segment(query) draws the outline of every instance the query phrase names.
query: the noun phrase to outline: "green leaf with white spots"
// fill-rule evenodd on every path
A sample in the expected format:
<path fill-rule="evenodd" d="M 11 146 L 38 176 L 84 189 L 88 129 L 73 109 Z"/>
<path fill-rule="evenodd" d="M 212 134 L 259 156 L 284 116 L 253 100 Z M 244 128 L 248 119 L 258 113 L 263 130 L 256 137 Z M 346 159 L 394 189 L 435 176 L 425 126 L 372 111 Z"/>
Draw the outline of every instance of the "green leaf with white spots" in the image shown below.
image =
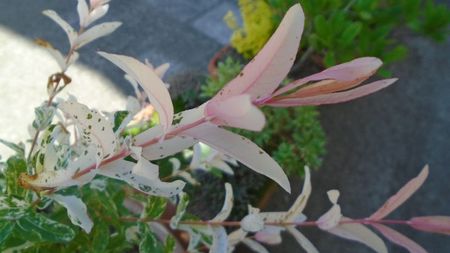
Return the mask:
<path fill-rule="evenodd" d="M 75 233 L 73 229 L 66 225 L 60 223 L 56 221 L 50 219 L 42 215 L 35 213 L 30 212 L 25 216 L 24 216 L 17 221 L 17 227 L 20 231 L 20 235 L 23 236 L 23 239 L 36 242 L 69 242 L 75 237 Z"/>
<path fill-rule="evenodd" d="M 0 199 L 0 221 L 2 222 L 9 221 L 13 221 L 19 219 L 26 214 L 26 209 L 28 206 L 26 202 L 12 197 L 7 197 L 1 196 Z"/>

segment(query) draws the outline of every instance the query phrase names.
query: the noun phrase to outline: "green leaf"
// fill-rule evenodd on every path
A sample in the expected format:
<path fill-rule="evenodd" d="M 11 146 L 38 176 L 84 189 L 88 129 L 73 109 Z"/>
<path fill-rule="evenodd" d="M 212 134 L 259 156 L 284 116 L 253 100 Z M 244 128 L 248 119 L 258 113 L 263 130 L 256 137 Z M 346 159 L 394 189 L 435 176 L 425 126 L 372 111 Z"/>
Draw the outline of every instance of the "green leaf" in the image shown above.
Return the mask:
<path fill-rule="evenodd" d="M 22 158 L 26 157 L 25 156 L 25 145 L 22 143 L 17 144 L 1 139 L 0 138 L 0 143 L 11 149 L 15 152 L 16 152 L 16 155 Z"/>
<path fill-rule="evenodd" d="M 24 239 L 37 242 L 70 242 L 75 236 L 75 232 L 69 226 L 59 223 L 44 216 L 33 212 L 28 212 L 26 216 L 24 216 L 17 221 L 17 224 L 21 231 L 21 235 Z"/>
<path fill-rule="evenodd" d="M 164 250 L 161 244 L 150 230 L 147 223 L 141 223 L 137 226 L 139 226 L 139 230 L 141 235 L 141 240 L 139 244 L 139 252 L 142 253 L 162 253 L 165 251 Z"/>
<path fill-rule="evenodd" d="M 5 221 L 13 221 L 18 219 L 22 217 L 26 212 L 26 208 L 28 207 L 28 203 L 22 200 L 15 198 L 11 196 L 0 196 L 0 221 L 4 222 Z"/>
<path fill-rule="evenodd" d="M 108 224 L 107 224 L 100 222 L 96 222 L 92 235 L 92 247 L 91 249 L 93 253 L 98 253 L 105 252 L 107 247 L 109 243 L 110 233 Z"/>
<path fill-rule="evenodd" d="M 8 195 L 12 195 L 20 197 L 24 197 L 26 192 L 20 185 L 18 180 L 21 173 L 25 173 L 27 170 L 27 165 L 23 157 L 17 156 L 13 156 L 8 159 L 6 164 L 6 168 L 4 172 L 6 181 L 6 191 Z"/>
<path fill-rule="evenodd" d="M 174 237 L 170 235 L 168 235 L 165 241 L 164 249 L 164 253 L 170 253 L 174 252 L 176 244 Z"/>
<path fill-rule="evenodd" d="M 171 219 L 170 226 L 173 230 L 174 229 L 178 226 L 178 224 L 181 220 L 186 212 L 186 209 L 189 203 L 189 196 L 185 193 L 183 192 L 179 194 L 179 202 L 176 209 L 176 213 Z"/>
<path fill-rule="evenodd" d="M 328 51 L 325 55 L 324 59 L 324 63 L 326 67 L 328 67 L 332 66 L 336 64 L 336 59 L 335 55 L 333 51 Z"/>
<path fill-rule="evenodd" d="M 344 31 L 343 31 L 341 35 L 340 42 L 342 45 L 343 46 L 347 46 L 351 44 L 361 31 L 362 27 L 362 24 L 359 22 L 355 22 L 346 27 Z"/>
<path fill-rule="evenodd" d="M 158 219 L 163 214 L 166 209 L 167 199 L 160 197 L 155 196 L 151 196 L 147 198 L 147 203 L 146 201 L 145 207 L 143 211 L 143 217 L 148 218 L 154 219 Z"/>
<path fill-rule="evenodd" d="M 128 116 L 129 112 L 127 111 L 118 111 L 114 113 L 114 124 L 113 131 L 115 132 L 120 126 L 124 119 Z"/>
<path fill-rule="evenodd" d="M 51 107 L 44 105 L 35 108 L 35 119 L 32 124 L 33 128 L 37 130 L 42 130 L 46 128 L 50 125 L 52 121 L 56 111 L 54 107 L 50 106 Z"/>
<path fill-rule="evenodd" d="M 0 244 L 7 239 L 13 230 L 15 226 L 15 223 L 13 222 L 1 222 L 0 225 Z"/>

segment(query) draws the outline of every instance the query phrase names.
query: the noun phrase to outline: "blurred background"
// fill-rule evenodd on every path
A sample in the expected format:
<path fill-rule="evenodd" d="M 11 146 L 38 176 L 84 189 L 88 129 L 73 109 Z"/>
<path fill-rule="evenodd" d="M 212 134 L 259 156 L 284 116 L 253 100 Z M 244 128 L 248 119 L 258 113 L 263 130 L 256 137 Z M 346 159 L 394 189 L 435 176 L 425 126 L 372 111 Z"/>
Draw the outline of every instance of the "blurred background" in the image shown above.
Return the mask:
<path fill-rule="evenodd" d="M 392 32 L 392 36 L 409 51 L 383 70 L 383 75 L 391 75 L 400 79 L 395 85 L 374 95 L 343 104 L 318 107 L 319 119 L 325 134 L 325 153 L 318 152 L 322 158 L 312 176 L 313 191 L 306 210 L 307 217 L 315 219 L 330 208 L 326 192 L 331 189 L 339 189 L 342 194 L 339 201 L 345 216 L 359 218 L 371 214 L 426 164 L 430 165 L 430 176 L 423 188 L 393 214 L 391 218 L 407 218 L 424 215 L 450 215 L 450 154 L 450 44 L 447 26 L 439 43 L 419 33 L 400 27 Z M 126 96 L 131 94 L 131 86 L 124 80 L 122 72 L 94 53 L 98 50 L 129 55 L 142 60 L 146 58 L 155 65 L 169 62 L 171 66 L 166 79 L 171 85 L 171 92 L 174 97 L 200 90 L 200 85 L 208 81 L 208 65 L 221 49 L 228 45 L 233 32 L 222 19 L 230 10 L 234 15 L 238 26 L 246 23 L 236 0 L 112 0 L 106 20 L 122 21 L 123 25 L 114 33 L 83 48 L 77 65 L 68 72 L 69 76 L 76 77 L 68 92 L 77 95 L 80 101 L 103 110 L 110 111 L 122 107 L 125 103 Z M 49 75 L 57 70 L 57 66 L 46 52 L 32 42 L 37 38 L 44 38 L 63 51 L 67 50 L 68 44 L 64 33 L 52 21 L 41 14 L 44 9 L 54 9 L 71 24 L 77 24 L 76 1 L 46 0 L 0 0 L 0 138 L 17 141 L 27 138 L 27 127 L 33 116 L 33 110 L 46 96 L 45 84 Z M 359 244 L 340 239 L 318 230 L 307 228 L 304 232 L 321 252 L 371 252 Z M 292 179 L 293 193 L 289 195 L 280 190 L 273 191 L 264 205 L 266 210 L 284 210 L 290 206 L 301 189 L 302 177 L 293 175 Z M 431 252 L 450 252 L 450 241 L 448 237 L 417 232 L 398 228 Z M 273 248 L 271 252 L 302 252 L 295 241 L 286 235 L 282 244 Z M 323 65 L 342 62 L 348 55 L 337 56 L 324 53 Z M 305 42 L 321 52 L 327 52 L 310 38 L 302 37 Z M 307 16 L 306 23 L 321 24 L 319 19 Z M 391 252 L 406 252 L 388 242 Z M 300 68 L 310 69 L 308 59 Z M 450 6 L 450 0 L 437 2 Z M 250 172 L 249 177 L 260 178 Z M 0 153 L 7 153 L 2 146 Z M 238 58 L 245 63 L 245 57 Z M 394 19 L 401 17 L 390 15 Z"/>

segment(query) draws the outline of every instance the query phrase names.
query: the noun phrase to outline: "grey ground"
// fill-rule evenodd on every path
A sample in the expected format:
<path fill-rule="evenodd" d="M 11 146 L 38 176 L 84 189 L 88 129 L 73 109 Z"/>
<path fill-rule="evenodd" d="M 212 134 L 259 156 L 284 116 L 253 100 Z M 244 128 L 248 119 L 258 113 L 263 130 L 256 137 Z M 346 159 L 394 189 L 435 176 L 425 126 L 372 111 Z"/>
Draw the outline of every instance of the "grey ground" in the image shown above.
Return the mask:
<path fill-rule="evenodd" d="M 307 209 L 312 219 L 330 208 L 325 191 L 336 188 L 341 191 L 340 203 L 346 216 L 363 217 L 371 213 L 408 180 L 416 175 L 425 164 L 429 164 L 431 168 L 430 176 L 424 187 L 392 216 L 406 218 L 416 215 L 450 214 L 449 194 L 450 146 L 450 41 L 440 45 L 412 36 L 403 39 L 412 48 L 408 59 L 392 67 L 393 74 L 401 79 L 396 85 L 374 95 L 345 104 L 321 107 L 321 120 L 328 137 L 327 155 L 320 171 L 313 173 L 313 193 Z M 97 49 L 131 55 L 142 59 L 147 58 L 155 64 L 170 62 L 173 68 L 169 74 L 173 77 L 179 73 L 205 73 L 208 61 L 216 51 L 222 47 L 230 33 L 220 20 L 228 9 L 236 10 L 236 2 L 223 0 L 132 0 L 113 0 L 108 18 L 124 22 L 124 26 L 107 39 L 103 39 L 86 48 L 81 63 L 94 68 L 105 74 L 125 92 L 130 92 L 122 78 L 122 73 L 92 53 Z M 77 21 L 74 9 L 75 1 L 37 0 L 1 0 L 0 5 L 0 25 L 10 29 L 28 39 L 43 37 L 61 46 L 65 40 L 63 33 L 47 19 L 39 14 L 44 9 L 53 8 L 73 22 Z M 364 247 L 312 230 L 304 231 L 322 252 L 369 252 Z M 432 253 L 450 252 L 450 241 L 448 237 L 412 232 L 404 231 Z M 294 191 L 292 197 L 279 191 L 270 207 L 274 210 L 281 210 L 290 204 L 301 185 L 300 180 L 292 180 Z M 287 236 L 283 246 L 274 248 L 273 252 L 301 252 L 300 248 Z M 93 93 L 94 98 L 107 102 L 110 98 L 101 93 Z M 400 248 L 392 247 L 390 252 L 404 252 Z M 8 96 L 0 86 L 1 97 Z M 0 62 L 8 61 L 0 54 Z M 2 124 L 2 130 L 9 127 Z"/>

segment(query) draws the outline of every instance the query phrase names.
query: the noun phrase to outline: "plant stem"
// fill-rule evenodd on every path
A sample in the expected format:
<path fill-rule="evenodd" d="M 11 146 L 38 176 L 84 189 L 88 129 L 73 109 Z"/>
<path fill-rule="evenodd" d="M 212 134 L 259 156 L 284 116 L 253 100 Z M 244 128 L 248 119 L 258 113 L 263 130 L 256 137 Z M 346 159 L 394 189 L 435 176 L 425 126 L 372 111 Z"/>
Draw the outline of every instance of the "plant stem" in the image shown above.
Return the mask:
<path fill-rule="evenodd" d="M 401 220 L 380 220 L 358 219 L 352 220 L 343 220 L 338 224 L 364 224 L 368 225 L 373 224 L 378 224 L 401 225 L 407 225 L 409 221 Z M 236 227 L 240 227 L 242 222 L 238 221 L 225 221 L 221 222 L 211 221 L 180 221 L 179 224 L 198 226 L 213 226 Z M 263 224 L 270 226 L 277 226 L 284 227 L 288 226 L 303 227 L 318 227 L 317 221 L 306 221 L 302 222 L 266 222 Z M 167 219 L 138 218 L 134 217 L 121 217 L 120 220 L 127 222 L 155 222 L 163 224 L 170 224 L 171 220 Z"/>

